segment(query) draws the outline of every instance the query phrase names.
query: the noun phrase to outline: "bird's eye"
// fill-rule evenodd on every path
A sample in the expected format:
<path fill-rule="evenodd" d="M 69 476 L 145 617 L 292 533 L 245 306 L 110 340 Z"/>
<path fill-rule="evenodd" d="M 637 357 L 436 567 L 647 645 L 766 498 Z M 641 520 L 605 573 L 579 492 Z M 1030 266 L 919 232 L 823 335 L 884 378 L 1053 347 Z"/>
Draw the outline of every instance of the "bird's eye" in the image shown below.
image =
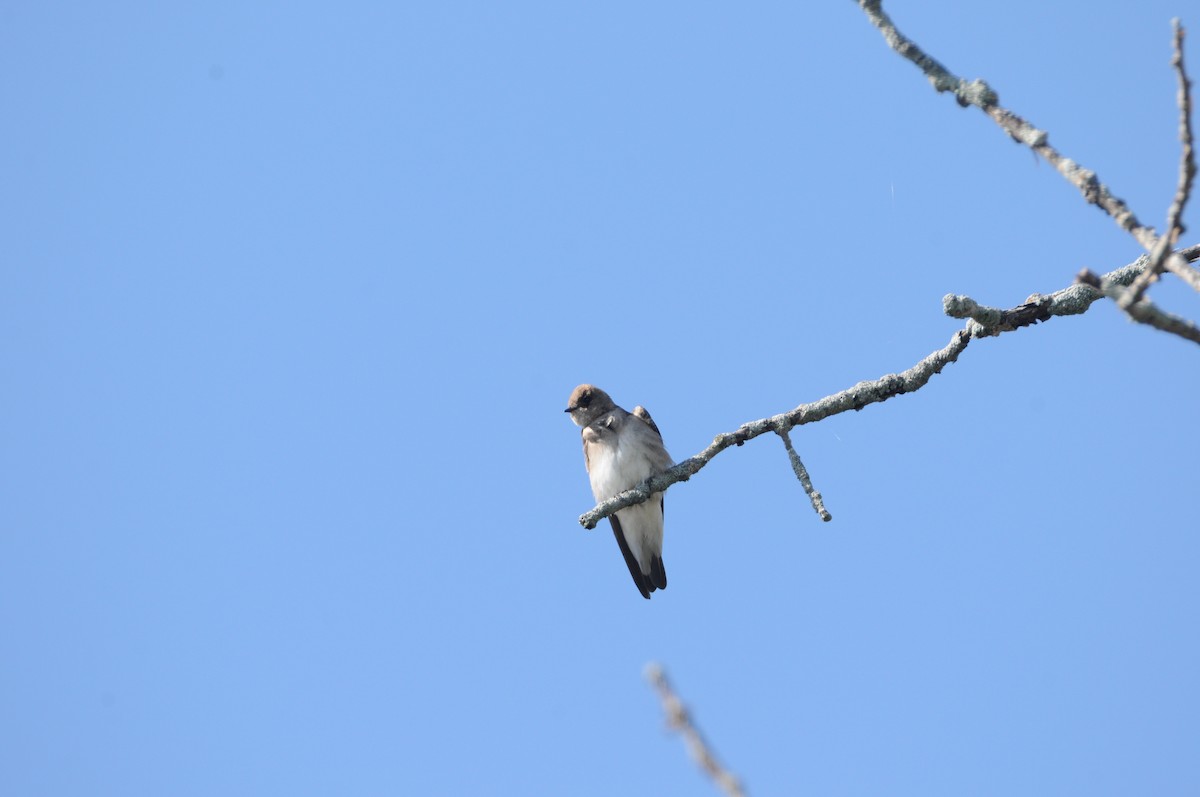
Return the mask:
<path fill-rule="evenodd" d="M 578 407 L 585 407 L 585 408 L 589 406 L 592 398 L 590 394 L 583 394 L 579 399 L 577 403 Z"/>

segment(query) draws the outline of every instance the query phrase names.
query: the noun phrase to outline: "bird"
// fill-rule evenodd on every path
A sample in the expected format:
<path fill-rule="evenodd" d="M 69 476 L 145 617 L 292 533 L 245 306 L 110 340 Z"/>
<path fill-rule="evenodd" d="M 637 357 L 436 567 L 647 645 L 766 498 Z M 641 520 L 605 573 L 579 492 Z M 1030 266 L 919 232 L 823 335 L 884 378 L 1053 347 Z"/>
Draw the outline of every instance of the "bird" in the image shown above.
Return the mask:
<path fill-rule="evenodd" d="M 591 384 L 581 384 L 572 391 L 566 410 L 575 424 L 580 426 L 586 467 L 595 500 L 601 502 L 635 486 L 651 476 L 670 467 L 674 463 L 665 448 L 657 425 L 644 407 L 636 406 L 632 413 L 616 405 L 606 392 Z M 662 557 L 664 504 L 662 493 L 653 493 L 647 501 L 620 510 L 608 517 L 617 542 L 637 588 L 644 598 L 649 599 L 652 592 L 667 587 L 667 579 Z"/>

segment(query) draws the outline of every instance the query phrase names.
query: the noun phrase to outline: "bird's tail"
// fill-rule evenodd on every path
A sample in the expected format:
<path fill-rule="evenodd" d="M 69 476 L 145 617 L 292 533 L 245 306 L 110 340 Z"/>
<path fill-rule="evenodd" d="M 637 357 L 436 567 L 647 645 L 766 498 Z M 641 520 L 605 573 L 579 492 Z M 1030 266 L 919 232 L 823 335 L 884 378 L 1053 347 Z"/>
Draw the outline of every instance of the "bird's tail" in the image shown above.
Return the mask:
<path fill-rule="evenodd" d="M 659 589 L 665 589 L 667 586 L 667 577 L 665 571 L 665 567 L 661 556 L 653 556 L 651 563 L 651 571 L 647 578 L 650 584 L 650 590 Z"/>

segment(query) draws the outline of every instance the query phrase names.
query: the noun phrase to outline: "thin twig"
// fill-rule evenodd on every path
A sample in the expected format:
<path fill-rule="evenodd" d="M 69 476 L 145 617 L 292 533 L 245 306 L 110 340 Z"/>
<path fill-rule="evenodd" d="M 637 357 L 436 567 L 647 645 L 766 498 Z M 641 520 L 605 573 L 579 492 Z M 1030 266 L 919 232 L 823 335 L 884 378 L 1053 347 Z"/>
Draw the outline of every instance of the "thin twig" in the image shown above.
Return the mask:
<path fill-rule="evenodd" d="M 814 487 L 807 471 L 793 445 L 787 430 L 778 430 L 778 434 L 782 439 L 794 472 L 810 500 L 814 509 L 824 522 L 832 521 L 832 516 L 824 506 L 822 496 Z"/>
<path fill-rule="evenodd" d="M 645 675 L 657 692 L 662 704 L 669 726 L 683 735 L 689 752 L 697 763 L 714 782 L 721 789 L 730 797 L 745 797 L 745 791 L 735 775 L 722 767 L 711 748 L 695 725 L 688 710 L 672 688 L 663 669 L 658 664 L 652 663 L 646 666 Z"/>
<path fill-rule="evenodd" d="M 1176 72 L 1178 84 L 1177 103 L 1179 110 L 1179 135 L 1181 143 L 1179 174 L 1176 191 L 1168 211 L 1166 221 L 1166 231 L 1150 249 L 1150 264 L 1128 289 L 1120 294 L 1116 301 L 1119 307 L 1132 315 L 1131 309 L 1140 302 L 1146 289 L 1154 282 L 1167 264 L 1168 256 L 1185 229 L 1182 223 L 1182 215 L 1189 198 L 1196 170 L 1193 146 L 1193 134 L 1191 126 L 1191 105 L 1190 82 L 1186 73 L 1183 51 L 1184 29 L 1177 18 L 1173 22 L 1174 29 L 1172 65 Z M 1182 275 L 1196 273 L 1194 269 L 1180 269 L 1176 267 L 1171 270 Z M 1193 282 L 1192 286 L 1200 291 L 1200 284 Z"/>
<path fill-rule="evenodd" d="M 1200 328 L 1195 323 L 1173 314 L 1160 310 L 1152 303 L 1144 299 L 1126 310 L 1134 320 L 1194 342 L 1200 344 Z"/>
<path fill-rule="evenodd" d="M 1183 48 L 1186 31 L 1178 19 L 1173 19 L 1174 31 L 1172 65 L 1175 69 L 1178 83 L 1177 100 L 1180 115 L 1179 124 L 1179 135 L 1181 144 L 1180 174 L 1176 194 L 1167 215 L 1168 235 L 1172 241 L 1164 249 L 1165 262 L 1168 266 L 1179 261 L 1169 253 L 1187 229 L 1182 222 L 1182 214 L 1190 196 L 1197 170 L 1194 149 L 1194 133 L 1191 121 L 1192 110 L 1191 83 L 1187 75 Z M 1184 271 L 1195 278 L 1200 272 L 1189 267 Z M 1200 292 L 1200 279 L 1191 282 L 1192 287 Z"/>

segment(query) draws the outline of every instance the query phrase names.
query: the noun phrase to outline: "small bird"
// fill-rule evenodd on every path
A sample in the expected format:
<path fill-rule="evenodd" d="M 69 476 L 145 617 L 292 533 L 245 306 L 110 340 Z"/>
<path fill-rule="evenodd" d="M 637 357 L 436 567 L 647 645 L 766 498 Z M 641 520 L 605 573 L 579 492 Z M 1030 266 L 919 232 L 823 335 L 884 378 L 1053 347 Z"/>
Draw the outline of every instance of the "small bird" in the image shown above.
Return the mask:
<path fill-rule="evenodd" d="M 583 384 L 573 389 L 566 410 L 574 423 L 581 427 L 585 462 L 594 496 L 597 501 L 603 501 L 637 485 L 652 475 L 670 467 L 674 463 L 663 445 L 659 429 L 646 409 L 637 405 L 631 414 L 615 404 L 606 392 L 590 384 Z M 649 599 L 652 591 L 666 588 L 667 580 L 662 558 L 664 503 L 662 493 L 655 493 L 645 502 L 622 509 L 609 517 L 614 534 L 635 584 L 644 598 Z"/>

